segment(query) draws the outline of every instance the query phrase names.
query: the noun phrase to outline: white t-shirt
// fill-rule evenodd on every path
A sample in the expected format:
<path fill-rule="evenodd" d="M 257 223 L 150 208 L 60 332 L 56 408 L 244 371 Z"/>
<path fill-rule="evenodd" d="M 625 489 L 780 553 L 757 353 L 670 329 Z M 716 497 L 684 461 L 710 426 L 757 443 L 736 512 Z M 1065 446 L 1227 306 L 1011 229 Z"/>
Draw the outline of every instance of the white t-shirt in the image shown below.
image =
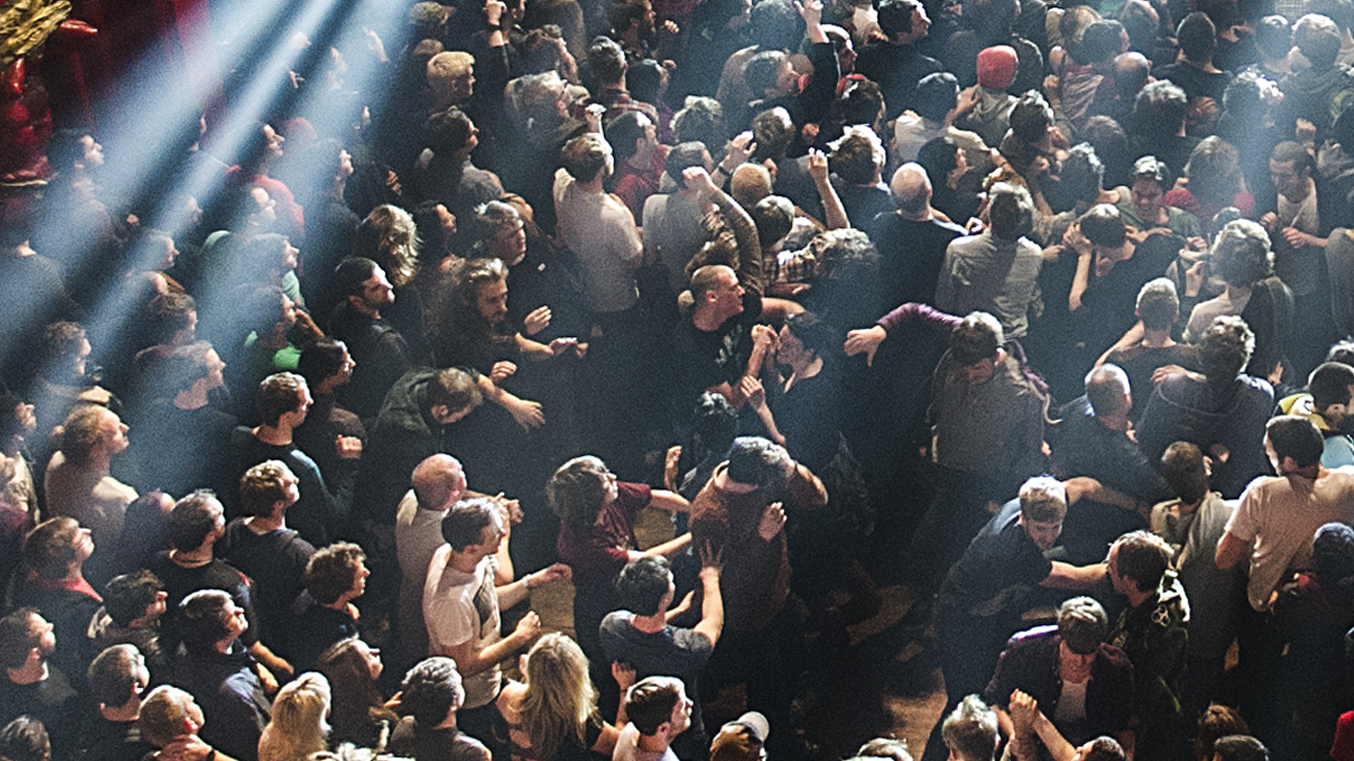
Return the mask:
<path fill-rule="evenodd" d="M 628 723 L 621 731 L 615 748 L 613 752 L 612 761 L 678 761 L 678 758 L 669 746 L 661 753 L 640 750 L 638 746 L 640 735 L 638 728 L 632 723 Z"/>
<path fill-rule="evenodd" d="M 434 555 L 429 565 L 423 595 L 423 610 L 429 641 L 428 653 L 432 655 L 447 655 L 452 648 L 471 641 L 479 651 L 501 641 L 499 609 L 494 581 L 498 563 L 492 555 L 482 559 L 473 573 L 467 574 L 447 565 L 452 547 L 444 544 Z M 468 709 L 478 708 L 494 700 L 499 691 L 501 676 L 499 665 L 495 664 L 481 673 L 463 677 L 466 699 L 463 707 Z"/>
<path fill-rule="evenodd" d="M 411 489 L 399 504 L 395 524 L 395 539 L 398 561 L 402 577 L 399 600 L 399 624 L 407 655 L 420 660 L 427 652 L 427 639 L 422 610 L 422 597 L 429 563 L 438 548 L 445 544 L 440 531 L 440 524 L 447 510 L 419 510 L 415 494 Z"/>
<path fill-rule="evenodd" d="M 604 193 L 594 193 L 583 190 L 566 170 L 561 168 L 556 173 L 553 191 L 559 234 L 582 265 L 584 284 L 590 307 L 597 312 L 618 312 L 633 306 L 639 298 L 634 272 L 641 262 L 643 243 L 631 212 L 617 197 Z"/>
<path fill-rule="evenodd" d="M 1255 542 L 1250 561 L 1248 599 L 1254 610 L 1263 611 L 1269 607 L 1269 598 L 1290 570 L 1300 570 L 1310 567 L 1312 540 L 1317 528 L 1328 522 L 1350 523 L 1354 518 L 1354 470 L 1324 471 L 1316 481 L 1296 476 L 1256 478 L 1245 490 L 1238 508 L 1227 524 L 1226 532 L 1247 543 Z"/>

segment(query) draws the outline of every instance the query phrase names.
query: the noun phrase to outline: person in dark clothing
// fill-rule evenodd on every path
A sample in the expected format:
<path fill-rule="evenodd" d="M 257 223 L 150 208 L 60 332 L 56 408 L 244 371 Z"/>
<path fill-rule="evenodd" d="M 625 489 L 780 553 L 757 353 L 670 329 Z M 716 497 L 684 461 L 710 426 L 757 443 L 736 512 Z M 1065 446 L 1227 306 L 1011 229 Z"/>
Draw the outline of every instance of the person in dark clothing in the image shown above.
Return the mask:
<path fill-rule="evenodd" d="M 54 627 L 55 635 L 63 644 L 60 650 L 51 656 L 52 663 L 66 674 L 71 686 L 79 691 L 85 690 L 85 673 L 93 656 L 86 633 L 102 599 L 82 574 L 82 567 L 93 551 L 94 543 L 90 531 L 84 528 L 72 517 L 56 517 L 41 523 L 27 535 L 23 551 L 23 566 L 29 573 L 14 593 L 14 605 L 33 608 Z"/>
<path fill-rule="evenodd" d="M 148 687 L 168 683 L 172 667 L 173 653 L 167 652 L 160 646 L 160 621 L 167 609 L 167 594 L 162 583 L 151 571 L 143 570 L 115 577 L 103 587 L 104 604 L 91 621 L 89 628 L 94 652 L 100 653 L 113 646 L 127 644 L 135 646 L 140 653 L 149 672 Z"/>
<path fill-rule="evenodd" d="M 360 614 L 352 601 L 364 595 L 369 572 L 364 563 L 366 556 L 357 545 L 342 542 L 321 549 L 310 558 L 305 571 L 306 590 L 300 594 L 293 607 L 295 622 L 291 634 L 291 643 L 295 661 L 300 668 L 313 669 L 324 650 L 344 639 L 359 636 L 358 621 Z"/>
<path fill-rule="evenodd" d="M 396 303 L 394 290 L 383 269 L 371 259 L 355 257 L 342 261 L 335 272 L 335 289 L 344 301 L 337 306 L 330 322 L 334 337 L 344 342 L 355 364 L 350 381 L 335 390 L 340 403 L 363 419 L 375 419 L 386 394 L 399 378 L 410 369 L 412 362 L 408 346 L 400 332 L 382 317 L 382 310 Z"/>
<path fill-rule="evenodd" d="M 917 83 L 926 75 L 945 70 L 940 62 L 917 51 L 914 46 L 917 41 L 926 36 L 931 23 L 925 7 L 919 0 L 888 0 L 880 4 L 878 18 L 879 26 L 888 39 L 867 45 L 860 50 L 855 66 L 857 72 L 880 84 L 884 94 L 888 120 L 895 119 L 906 108 L 911 106 L 910 97 Z"/>
<path fill-rule="evenodd" d="M 1176 34 L 1184 58 L 1178 62 L 1156 67 L 1151 74 L 1158 80 L 1168 80 L 1181 87 L 1191 101 L 1204 97 L 1212 98 L 1216 103 L 1221 104 L 1224 92 L 1232 77 L 1231 73 L 1219 69 L 1212 63 L 1217 44 L 1216 30 L 1208 15 L 1199 11 L 1188 15 L 1180 21 Z"/>
<path fill-rule="evenodd" d="M 292 603 L 305 587 L 303 575 L 315 548 L 286 526 L 285 512 L 300 499 L 297 477 L 280 461 L 267 461 L 249 468 L 239 482 L 240 499 L 247 517 L 235 519 L 226 526 L 224 535 L 215 548 L 216 553 L 224 560 L 247 575 L 253 582 L 253 596 L 259 631 L 266 633 L 271 641 L 283 643 L 294 622 L 291 615 Z"/>
<path fill-rule="evenodd" d="M 258 761 L 257 743 L 270 718 L 271 706 L 259 677 L 253 669 L 255 664 L 239 638 L 249 628 L 245 611 L 236 605 L 229 594 L 217 589 L 202 589 L 187 596 L 179 606 L 183 627 L 183 646 L 176 662 L 174 684 L 192 694 L 210 720 L 202 729 L 204 741 L 237 761 Z"/>
<path fill-rule="evenodd" d="M 456 717 L 466 695 L 454 660 L 444 657 L 430 657 L 414 666 L 406 675 L 402 684 L 401 712 L 406 715 L 392 734 L 390 747 L 392 751 L 411 757 L 418 761 L 489 761 L 489 750 L 477 740 L 459 731 L 456 726 Z"/>
<path fill-rule="evenodd" d="M 139 761 L 154 749 L 142 736 L 138 722 L 142 694 L 149 686 L 150 674 L 141 654 L 133 644 L 118 644 L 105 649 L 91 664 L 88 675 L 89 696 L 93 711 L 86 713 L 79 740 L 81 757 L 87 761 Z"/>
<path fill-rule="evenodd" d="M 1135 425 L 1139 421 L 1153 390 L 1152 376 L 1159 367 L 1177 365 L 1192 371 L 1198 371 L 1197 347 L 1178 343 L 1171 336 L 1172 327 L 1178 321 L 1180 306 L 1174 283 L 1166 277 L 1149 281 L 1138 293 L 1136 314 L 1143 326 L 1142 339 L 1109 352 L 1107 361 L 1120 367 L 1128 376 L 1132 401 L 1129 416 Z"/>
<path fill-rule="evenodd" d="M 336 503 L 351 504 L 361 463 L 362 447 L 366 440 L 366 428 L 357 415 L 337 402 L 335 393 L 351 380 L 355 364 L 344 343 L 330 338 L 322 338 L 303 349 L 296 372 L 305 378 L 312 394 L 313 402 L 304 422 L 293 430 L 293 442 L 314 459 Z"/>
<path fill-rule="evenodd" d="M 75 755 L 81 697 L 72 687 L 64 674 L 47 662 L 57 649 L 57 642 L 52 625 L 32 608 L 21 608 L 0 619 L 0 665 L 4 670 L 4 678 L 0 679 L 0 726 L 23 714 L 31 716 L 50 729 L 53 761 L 70 761 Z"/>
<path fill-rule="evenodd" d="M 902 165 L 894 174 L 890 183 L 890 192 L 896 209 L 890 213 L 877 215 L 865 229 L 879 252 L 880 264 L 881 299 L 890 306 L 911 302 L 934 304 L 937 281 L 949 242 L 965 234 L 962 227 L 939 218 L 931 204 L 933 184 L 926 170 L 918 164 Z"/>
<path fill-rule="evenodd" d="M 1298 20 L 1293 29 L 1293 44 L 1311 62 L 1311 67 L 1285 75 L 1278 83 L 1284 99 L 1276 119 L 1283 135 L 1293 135 L 1292 129 L 1299 118 L 1315 125 L 1317 145 L 1324 139 L 1344 105 L 1354 94 L 1354 81 L 1347 67 L 1337 63 L 1341 45 L 1341 36 L 1338 26 L 1328 17 L 1317 14 L 1307 14 Z"/>

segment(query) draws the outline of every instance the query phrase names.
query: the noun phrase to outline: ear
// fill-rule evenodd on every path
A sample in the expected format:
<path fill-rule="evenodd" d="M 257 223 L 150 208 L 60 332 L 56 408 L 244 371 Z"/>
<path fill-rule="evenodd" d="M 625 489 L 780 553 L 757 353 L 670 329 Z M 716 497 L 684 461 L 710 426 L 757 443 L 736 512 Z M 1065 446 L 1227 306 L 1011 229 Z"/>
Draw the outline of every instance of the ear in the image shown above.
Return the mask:
<path fill-rule="evenodd" d="M 438 404 L 431 407 L 429 411 L 434 418 L 441 418 L 445 416 L 449 413 L 449 409 L 447 405 L 442 405 Z"/>

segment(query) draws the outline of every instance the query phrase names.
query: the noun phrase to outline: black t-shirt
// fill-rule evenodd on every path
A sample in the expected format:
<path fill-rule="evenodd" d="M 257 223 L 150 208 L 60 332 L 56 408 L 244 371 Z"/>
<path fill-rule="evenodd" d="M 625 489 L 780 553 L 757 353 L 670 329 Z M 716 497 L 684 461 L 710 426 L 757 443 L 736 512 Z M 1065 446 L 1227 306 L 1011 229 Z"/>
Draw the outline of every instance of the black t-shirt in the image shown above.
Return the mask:
<path fill-rule="evenodd" d="M 689 317 L 679 323 L 674 348 L 673 376 L 677 385 L 676 412 L 684 417 L 692 409 L 699 394 L 707 389 L 725 383 L 736 385 L 746 369 L 752 349 L 751 327 L 760 315 L 761 308 L 760 297 L 749 290 L 743 297 L 743 312 L 729 318 L 714 331 L 706 331 L 696 328 Z"/>
<path fill-rule="evenodd" d="M 934 304 L 937 284 L 945 253 L 950 242 L 965 234 L 959 226 L 934 219 L 923 222 L 910 221 L 893 212 L 878 215 L 866 229 L 880 256 L 880 281 L 884 309 L 891 309 L 901 304 L 911 302 Z"/>
<path fill-rule="evenodd" d="M 248 647 L 258 640 L 258 617 L 254 609 L 252 591 L 248 578 L 238 570 L 218 558 L 204 565 L 187 569 L 169 559 L 169 552 L 160 552 L 147 566 L 163 584 L 167 595 L 167 611 L 161 621 L 161 647 L 167 652 L 176 652 L 181 638 L 179 622 L 179 603 L 191 593 L 204 589 L 215 589 L 227 592 L 237 606 L 244 610 L 250 627 L 239 638 Z"/>
<path fill-rule="evenodd" d="M 454 728 L 421 730 L 412 717 L 404 717 L 392 732 L 389 745 L 391 753 L 421 761 L 486 761 L 490 754 L 487 748 L 478 740 Z"/>
<path fill-rule="evenodd" d="M 139 723 L 135 720 L 128 722 L 119 722 L 107 720 L 95 710 L 89 717 L 82 729 L 79 744 L 82 761 L 138 761 L 154 750 L 154 746 L 142 739 Z"/>
<path fill-rule="evenodd" d="M 69 761 L 74 758 L 81 703 L 80 697 L 60 670 L 49 665 L 49 677 L 39 682 L 23 685 L 15 684 L 7 678 L 0 677 L 0 727 L 21 715 L 27 714 L 41 721 L 48 732 L 52 748 L 51 761 Z"/>
<path fill-rule="evenodd" d="M 1156 369 L 1169 365 L 1178 365 L 1192 371 L 1199 371 L 1197 347 L 1180 344 L 1165 348 L 1152 348 L 1139 345 L 1111 353 L 1108 361 L 1120 367 L 1128 375 L 1133 401 L 1130 417 L 1135 423 L 1140 419 L 1153 390 L 1152 375 Z"/>
<path fill-rule="evenodd" d="M 235 476 L 237 480 L 248 468 L 268 460 L 278 460 L 287 465 L 299 481 L 300 500 L 288 509 L 288 522 L 305 540 L 317 547 L 328 545 L 341 519 L 327 486 L 315 461 L 293 444 L 275 446 L 260 441 L 249 428 L 240 426 L 231 433 L 231 448 L 235 457 Z M 230 517 L 238 515 L 238 488 L 221 496 Z M 228 499 L 226 495 L 234 495 L 235 499 Z"/>
<path fill-rule="evenodd" d="M 278 529 L 259 536 L 244 523 L 246 519 L 240 518 L 231 522 L 226 528 L 224 536 L 213 549 L 223 559 L 248 576 L 253 583 L 255 610 L 259 614 L 261 635 L 271 641 L 280 640 L 291 619 L 291 605 L 304 588 L 304 570 L 316 549 L 291 529 Z"/>

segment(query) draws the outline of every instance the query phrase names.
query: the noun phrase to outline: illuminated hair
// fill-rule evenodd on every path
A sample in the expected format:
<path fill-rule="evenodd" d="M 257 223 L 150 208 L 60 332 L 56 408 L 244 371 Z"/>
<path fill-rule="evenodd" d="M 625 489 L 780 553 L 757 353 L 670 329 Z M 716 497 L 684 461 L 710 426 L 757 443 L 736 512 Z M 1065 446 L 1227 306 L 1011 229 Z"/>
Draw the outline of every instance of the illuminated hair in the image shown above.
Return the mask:
<path fill-rule="evenodd" d="M 586 745 L 585 738 L 588 722 L 596 713 L 596 694 L 588 675 L 588 662 L 579 646 L 564 633 L 552 632 L 541 637 L 528 653 L 525 678 L 526 690 L 521 703 L 522 729 L 530 740 L 532 754 L 540 758 L 553 758 L 557 750 L 570 738 L 578 745 Z"/>

